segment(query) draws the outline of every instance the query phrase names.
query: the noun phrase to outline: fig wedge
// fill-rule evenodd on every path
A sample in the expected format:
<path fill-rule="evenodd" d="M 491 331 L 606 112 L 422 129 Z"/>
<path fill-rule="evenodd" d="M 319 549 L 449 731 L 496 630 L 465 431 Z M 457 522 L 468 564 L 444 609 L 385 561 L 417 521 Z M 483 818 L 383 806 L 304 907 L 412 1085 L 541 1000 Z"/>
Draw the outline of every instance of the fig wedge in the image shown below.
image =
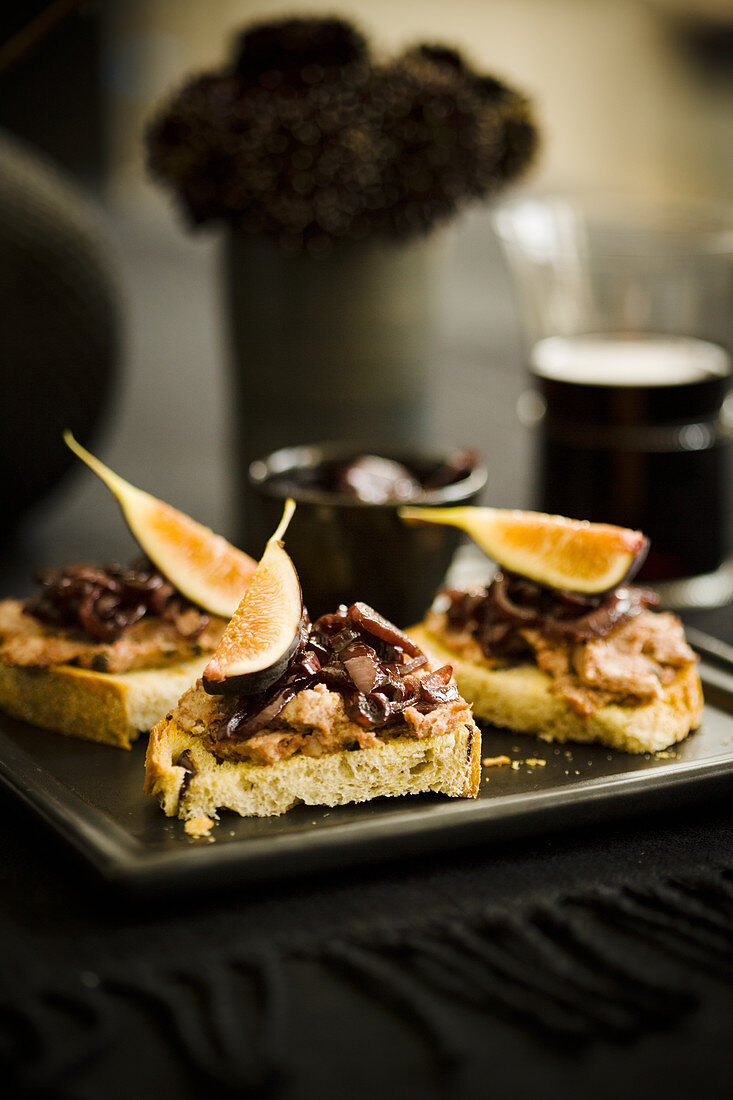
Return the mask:
<path fill-rule="evenodd" d="M 569 519 L 564 517 L 535 512 L 467 506 L 441 509 L 437 508 L 403 507 L 398 514 L 405 520 L 456 526 L 466 532 L 488 556 L 504 568 L 548 587 L 586 594 L 601 594 L 631 579 L 643 562 L 650 542 L 641 532 L 616 526 Z"/>
<path fill-rule="evenodd" d="M 264 691 L 282 676 L 301 643 L 302 595 L 296 570 L 281 541 L 295 509 L 294 500 L 287 499 L 280 523 L 268 543 L 238 607 L 231 619 L 215 652 L 204 670 L 203 681 L 205 690 L 211 694 L 254 694 Z"/>
<path fill-rule="evenodd" d="M 207 528 L 176 509 L 128 483 L 89 452 L 68 431 L 63 434 L 67 445 L 108 487 L 118 502 L 128 527 L 144 552 L 165 577 L 187 598 L 210 613 L 227 618 L 234 613 L 245 589 L 257 566 L 256 561 Z"/>

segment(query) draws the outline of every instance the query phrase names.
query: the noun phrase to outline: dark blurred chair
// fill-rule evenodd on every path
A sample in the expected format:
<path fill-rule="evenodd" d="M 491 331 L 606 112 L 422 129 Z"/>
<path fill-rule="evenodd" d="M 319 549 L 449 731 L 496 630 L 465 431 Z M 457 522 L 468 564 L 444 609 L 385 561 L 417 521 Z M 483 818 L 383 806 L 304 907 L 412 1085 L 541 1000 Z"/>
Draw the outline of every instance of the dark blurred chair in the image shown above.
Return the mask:
<path fill-rule="evenodd" d="M 86 194 L 60 172 L 8 134 L 0 133 L 0 518 L 0 530 L 6 530 L 58 480 L 73 460 L 60 437 L 68 426 L 82 441 L 88 438 L 100 420 L 109 397 L 119 357 L 121 318 L 115 259 L 98 210 Z"/>

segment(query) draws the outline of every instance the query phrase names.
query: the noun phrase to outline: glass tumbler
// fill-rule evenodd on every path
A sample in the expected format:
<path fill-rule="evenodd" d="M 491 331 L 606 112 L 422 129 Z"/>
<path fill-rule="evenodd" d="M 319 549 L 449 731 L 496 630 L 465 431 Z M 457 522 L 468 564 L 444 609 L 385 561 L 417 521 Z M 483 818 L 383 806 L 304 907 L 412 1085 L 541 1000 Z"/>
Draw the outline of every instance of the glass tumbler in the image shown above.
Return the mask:
<path fill-rule="evenodd" d="M 516 288 L 522 321 L 529 386 L 519 401 L 519 418 L 534 429 L 534 504 L 538 510 L 644 530 L 652 547 L 639 578 L 657 588 L 667 605 L 680 608 L 719 605 L 733 597 L 730 527 L 731 402 L 729 395 L 733 341 L 733 210 L 705 204 L 653 202 L 636 198 L 598 195 L 525 196 L 498 205 L 494 223 Z"/>

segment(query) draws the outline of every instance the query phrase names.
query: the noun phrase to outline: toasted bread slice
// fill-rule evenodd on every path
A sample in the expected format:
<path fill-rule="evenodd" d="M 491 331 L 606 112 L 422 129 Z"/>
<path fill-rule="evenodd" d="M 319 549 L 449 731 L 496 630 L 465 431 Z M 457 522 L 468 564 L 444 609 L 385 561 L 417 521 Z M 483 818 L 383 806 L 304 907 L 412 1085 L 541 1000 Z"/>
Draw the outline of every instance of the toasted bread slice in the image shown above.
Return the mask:
<path fill-rule="evenodd" d="M 640 753 L 660 751 L 681 740 L 700 724 L 703 704 L 702 690 L 697 668 L 694 663 L 679 669 L 671 682 L 665 685 L 661 696 L 643 704 L 631 705 L 607 704 L 586 717 L 579 715 L 559 696 L 552 691 L 552 678 L 535 665 L 527 663 L 495 669 L 457 654 L 420 624 L 407 632 L 427 655 L 440 664 L 451 663 L 460 693 L 473 705 L 475 716 L 516 732 L 532 733 L 547 741 L 597 742 L 631 753 Z"/>
<path fill-rule="evenodd" d="M 128 749 L 141 732 L 148 730 L 174 707 L 181 694 L 201 673 L 210 655 L 205 655 L 162 668 L 138 669 L 116 674 L 100 673 L 67 665 L 59 665 L 48 668 L 16 667 L 0 664 L 0 709 L 13 716 L 40 727 L 67 735 Z"/>
<path fill-rule="evenodd" d="M 244 760 L 220 760 L 203 745 L 202 739 L 186 731 L 175 720 L 165 718 L 152 730 L 147 750 L 145 791 L 157 797 L 166 814 L 190 821 L 217 816 L 220 809 L 229 809 L 243 816 L 267 816 L 281 814 L 299 803 L 332 807 L 384 797 L 433 792 L 455 797 L 477 797 L 481 770 L 481 735 L 475 723 L 459 723 L 452 731 L 421 738 L 394 733 L 380 746 L 354 750 L 343 749 L 313 758 L 299 753 L 272 764 L 259 764 Z"/>

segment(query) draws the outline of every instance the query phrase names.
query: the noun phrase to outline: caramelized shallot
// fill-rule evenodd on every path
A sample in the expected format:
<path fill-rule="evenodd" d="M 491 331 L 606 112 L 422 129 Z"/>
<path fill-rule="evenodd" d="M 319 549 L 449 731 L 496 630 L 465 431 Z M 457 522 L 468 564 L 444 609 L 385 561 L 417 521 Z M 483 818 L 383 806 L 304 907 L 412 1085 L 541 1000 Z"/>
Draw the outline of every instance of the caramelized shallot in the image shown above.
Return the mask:
<path fill-rule="evenodd" d="M 209 617 L 179 593 L 146 559 L 129 568 L 114 564 L 102 567 L 86 563 L 74 563 L 58 569 L 43 569 L 36 575 L 41 589 L 25 603 L 25 612 L 44 623 L 56 627 L 80 629 L 95 641 L 114 642 L 126 628 L 148 615 L 160 616 L 172 624 L 182 637 L 189 639 L 199 636 L 209 623 Z"/>
<path fill-rule="evenodd" d="M 356 602 L 349 607 L 347 614 L 350 620 L 369 633 L 393 646 L 399 647 L 406 653 L 413 657 L 421 656 L 422 652 L 416 644 L 402 631 L 366 604 L 361 602 Z"/>
<path fill-rule="evenodd" d="M 258 694 L 238 697 L 235 712 L 218 732 L 218 740 L 245 740 L 270 725 L 298 692 L 320 683 L 341 694 L 347 714 L 356 723 L 366 729 L 380 729 L 400 721 L 406 709 L 413 705 L 423 714 L 459 696 L 450 665 L 422 677 L 418 672 L 428 664 L 427 659 L 411 639 L 364 603 L 323 616 L 310 625 L 302 647 L 292 659 L 283 675 L 265 691 Z"/>
<path fill-rule="evenodd" d="M 447 602 L 446 615 L 450 629 L 470 632 L 488 658 L 518 657 L 529 648 L 522 632 L 535 627 L 548 637 L 580 642 L 603 637 L 646 608 L 654 608 L 659 604 L 656 594 L 646 589 L 634 587 L 619 587 L 602 595 L 586 595 L 548 588 L 521 576 L 504 571 L 497 573 L 488 587 L 480 591 L 448 590 L 441 594 Z"/>

